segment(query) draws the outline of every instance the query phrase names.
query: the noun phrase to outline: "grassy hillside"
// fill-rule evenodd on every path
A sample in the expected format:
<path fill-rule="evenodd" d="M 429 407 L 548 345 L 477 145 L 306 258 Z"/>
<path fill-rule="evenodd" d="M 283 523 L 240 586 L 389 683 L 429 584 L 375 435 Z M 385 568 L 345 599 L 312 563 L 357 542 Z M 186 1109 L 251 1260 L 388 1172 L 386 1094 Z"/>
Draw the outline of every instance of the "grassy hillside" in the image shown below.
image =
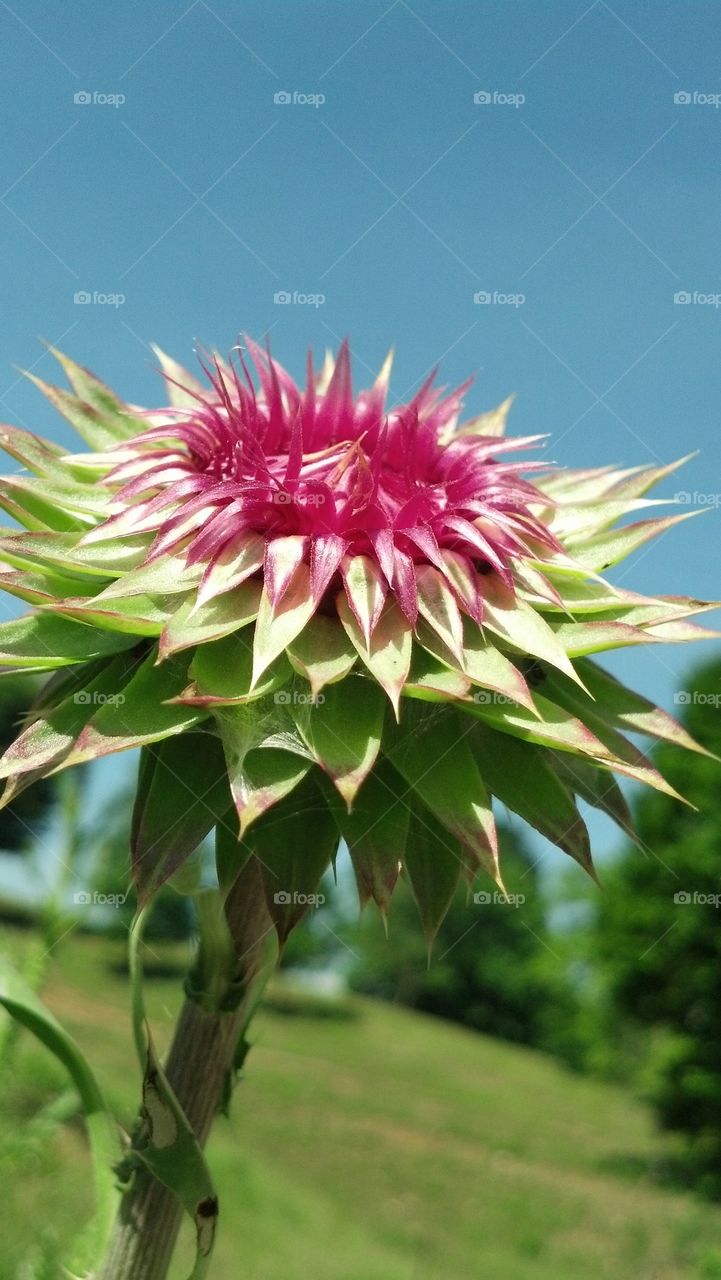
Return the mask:
<path fill-rule="evenodd" d="M 667 1149 L 653 1134 L 647 1114 L 623 1092 L 568 1074 L 545 1057 L 386 1006 L 354 1000 L 351 1019 L 293 1016 L 265 1010 L 256 1023 L 253 1048 L 230 1121 L 219 1121 L 209 1154 L 224 1195 L 215 1276 L 219 1280 L 462 1280 L 477 1276 L 500 1280 L 708 1280 L 721 1277 L 721 1210 L 657 1186 L 647 1172 Z M 85 1218 L 89 1195 L 82 1131 L 71 1123 L 54 1140 L 25 1145 L 28 1118 L 63 1080 L 51 1058 L 22 1036 L 13 1083 L 2 1090 L 0 1160 L 4 1202 L 0 1211 L 0 1280 L 25 1280 L 19 1264 L 28 1239 L 62 1244 Z M 88 1050 L 122 1116 L 130 1124 L 137 1086 L 127 1066 L 131 1059 L 123 978 L 109 969 L 107 945 L 73 937 L 60 947 L 45 990 L 48 1003 Z M 165 979 L 152 982 L 149 1002 L 161 1043 L 167 1042 L 179 984 Z M 172 1280 L 184 1280 L 190 1267 L 180 1265 Z"/>

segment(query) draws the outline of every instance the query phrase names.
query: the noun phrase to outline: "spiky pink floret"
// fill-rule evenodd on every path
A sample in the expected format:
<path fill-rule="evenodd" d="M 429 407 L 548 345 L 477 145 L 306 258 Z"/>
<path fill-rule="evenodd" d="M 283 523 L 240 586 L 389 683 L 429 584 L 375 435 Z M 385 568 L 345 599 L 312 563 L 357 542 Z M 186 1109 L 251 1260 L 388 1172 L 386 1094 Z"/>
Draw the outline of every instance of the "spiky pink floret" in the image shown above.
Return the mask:
<path fill-rule="evenodd" d="M 205 392 L 183 389 L 196 403 L 151 414 L 151 427 L 107 455 L 112 465 L 105 479 L 114 491 L 113 516 L 86 535 L 85 542 L 105 540 L 123 532 L 155 532 L 148 561 L 182 546 L 189 564 L 202 563 L 201 602 L 261 570 L 272 608 L 279 606 L 300 564 L 308 565 L 314 605 L 342 589 L 368 642 L 390 592 L 413 627 L 419 612 L 419 580 L 428 584 L 427 566 L 431 566 L 462 611 L 480 622 L 483 614 L 483 576 L 492 571 L 513 591 L 515 561 L 552 554 L 560 545 L 537 513 L 551 504 L 524 476 L 542 464 L 497 461 L 497 454 L 524 449 L 543 437 L 509 439 L 454 432 L 465 386 L 445 395 L 430 376 L 409 402 L 386 409 L 387 368 L 370 389 L 353 396 L 348 345 L 343 343 L 327 385 L 315 372 L 309 356 L 306 387 L 302 391 L 274 358 L 247 339 L 258 388 L 241 353 L 231 365 L 204 363 L 211 387 Z M 238 559 L 232 582 L 214 570 Z M 361 590 L 353 565 L 363 567 Z"/>

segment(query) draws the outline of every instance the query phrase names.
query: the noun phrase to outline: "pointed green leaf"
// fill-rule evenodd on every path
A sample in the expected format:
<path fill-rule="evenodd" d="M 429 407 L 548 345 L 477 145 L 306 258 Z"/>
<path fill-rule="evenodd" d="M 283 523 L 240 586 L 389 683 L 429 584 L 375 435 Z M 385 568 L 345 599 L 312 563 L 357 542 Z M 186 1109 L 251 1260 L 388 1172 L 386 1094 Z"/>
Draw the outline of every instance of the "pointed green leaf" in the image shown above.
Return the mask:
<path fill-rule="evenodd" d="M 190 705 L 207 706 L 240 704 L 254 701 L 276 691 L 291 680 L 292 674 L 289 664 L 282 655 L 266 671 L 258 684 L 251 691 L 253 629 L 248 626 L 222 639 L 202 645 L 196 650 L 190 665 L 191 685 L 182 694 L 180 700 Z"/>
<path fill-rule="evenodd" d="M 357 661 L 357 652 L 336 619 L 316 613 L 310 619 L 301 632 L 287 647 L 287 656 L 294 669 L 308 680 L 313 694 L 318 694 L 327 685 L 343 679 L 351 670 Z"/>
<path fill-rule="evenodd" d="M 2 487 L 18 501 L 26 502 L 29 511 L 36 509 L 40 516 L 48 510 L 54 511 L 60 516 L 72 518 L 72 522 L 68 527 L 76 527 L 86 530 L 90 522 L 82 517 L 104 519 L 109 516 L 112 499 L 110 491 L 97 484 L 84 484 L 68 479 L 62 481 L 18 473 L 2 478 Z"/>
<path fill-rule="evenodd" d="M 492 410 L 484 412 L 474 418 L 462 423 L 453 433 L 447 433 L 450 439 L 454 435 L 460 436 L 473 435 L 500 437 L 504 435 L 508 413 L 514 401 L 514 395 L 510 395 L 498 406 Z"/>
<path fill-rule="evenodd" d="M 357 791 L 372 768 L 380 748 L 385 708 L 385 701 L 382 690 L 366 677 L 351 674 L 345 680 L 327 687 L 326 692 L 318 695 L 298 695 L 294 690 L 289 706 L 294 721 L 315 762 L 326 772 L 350 809 Z"/>
<path fill-rule="evenodd" d="M 670 715 L 636 692 L 625 687 L 609 673 L 592 661 L 587 660 L 579 663 L 579 670 L 590 693 L 596 701 L 595 709 L 612 728 L 642 733 L 672 742 L 681 747 L 707 755 L 713 754 L 694 740 L 684 727 Z"/>
<path fill-rule="evenodd" d="M 476 624 L 467 619 L 464 632 L 464 664 L 465 674 L 472 683 L 484 689 L 489 689 L 529 710 L 532 714 L 536 714 L 532 695 L 522 674 L 506 655 L 502 653 L 486 639 Z M 425 649 L 451 668 L 457 670 L 455 659 L 440 641 L 439 637 L 420 622 L 417 630 L 418 640 Z"/>
<path fill-rule="evenodd" d="M 215 833 L 215 860 L 218 882 L 221 893 L 226 897 L 253 853 L 248 844 L 241 841 L 239 837 L 237 814 L 233 804 L 218 821 Z"/>
<path fill-rule="evenodd" d="M 470 680 L 459 672 L 447 666 L 418 643 L 414 643 L 410 670 L 407 681 L 403 689 L 402 695 L 428 701 L 439 701 L 452 700 L 465 697 L 470 689 Z"/>
<path fill-rule="evenodd" d="M 532 608 L 516 597 L 500 583 L 490 585 L 490 576 L 484 580 L 484 603 L 483 618 L 484 626 L 505 640 L 523 653 L 549 662 L 574 680 L 578 678 L 563 646 L 545 619 Z"/>
<path fill-rule="evenodd" d="M 700 600 L 694 598 L 681 596 L 659 596 L 654 600 L 650 600 L 645 604 L 625 607 L 613 612 L 613 618 L 626 624 L 643 628 L 654 627 L 711 611 L 719 607 L 719 602 Z"/>
<path fill-rule="evenodd" d="M 330 864 L 338 843 L 336 824 L 314 780 L 308 775 L 293 793 L 260 818 L 246 837 L 261 867 L 268 909 L 282 945 L 294 927 L 313 903 L 322 875 Z"/>
<path fill-rule="evenodd" d="M 260 816 L 293 790 L 308 772 L 311 761 L 310 754 L 297 734 L 285 704 L 275 704 L 268 698 L 261 703 L 217 708 L 214 713 L 223 744 L 232 796 L 240 822 L 241 837 Z"/>
<path fill-rule="evenodd" d="M 166 383 L 170 405 L 176 408 L 185 409 L 192 409 L 197 408 L 199 400 L 207 395 L 202 386 L 195 377 L 175 360 L 154 344 L 150 344 L 160 364 Z"/>
<path fill-rule="evenodd" d="M 93 597 L 68 598 L 43 607 L 50 613 L 65 616 L 104 630 L 128 634 L 132 636 L 160 636 L 183 605 L 177 596 L 133 596 L 128 599 L 100 595 Z"/>
<path fill-rule="evenodd" d="M 97 588 L 88 582 L 81 584 L 79 579 L 64 578 L 52 571 L 44 571 L 40 566 L 37 572 L 18 570 L 8 570 L 0 575 L 0 588 L 29 604 L 44 605 L 55 603 L 59 597 L 82 594 L 84 588 L 90 595 Z"/>
<path fill-rule="evenodd" d="M 616 621 L 594 621 L 578 623 L 564 623 L 554 626 L 554 632 L 557 640 L 562 646 L 569 657 L 574 658 L 614 649 L 647 643 L 660 642 L 661 638 L 639 627 Z"/>
<path fill-rule="evenodd" d="M 412 654 L 412 629 L 394 601 L 387 600 L 367 647 L 360 626 L 351 610 L 345 595 L 339 594 L 336 603 L 341 623 L 363 662 L 376 680 L 385 689 L 398 719 L 400 697 L 409 673 Z"/>
<path fill-rule="evenodd" d="M 126 598 L 137 595 L 169 595 L 188 592 L 197 587 L 202 575 L 202 565 L 187 565 L 185 552 L 158 557 L 148 564 L 129 569 L 111 586 L 104 590 L 103 599 L 110 599 L 117 597 Z"/>
<path fill-rule="evenodd" d="M 149 540 L 148 536 L 123 539 L 122 543 L 79 546 L 77 533 L 47 531 L 45 532 L 10 534 L 0 538 L 0 558 L 17 567 L 35 570 L 40 563 L 56 568 L 66 573 L 95 578 L 114 578 L 144 560 Z"/>
<path fill-rule="evenodd" d="M 564 785 L 587 803 L 605 813 L 634 839 L 632 816 L 619 785 L 611 773 L 588 761 L 559 752 L 549 754 L 549 763 Z"/>
<path fill-rule="evenodd" d="M 461 848 L 435 820 L 429 812 L 421 812 L 418 805 L 414 804 L 410 816 L 403 866 L 419 909 L 422 924 L 430 947 L 447 912 L 457 887 L 464 861 Z"/>
<path fill-rule="evenodd" d="M 175 873 L 198 847 L 208 833 L 228 810 L 230 795 L 224 755 L 220 740 L 213 735 L 190 732 L 143 748 L 143 754 L 150 756 L 153 762 L 150 778 L 138 793 L 133 820 L 132 852 L 134 876 L 141 905 L 148 901 L 161 885 Z M 141 771 L 147 780 L 149 770 L 146 765 Z"/>
<path fill-rule="evenodd" d="M 25 486 L 17 483 L 15 477 L 0 477 L 0 507 L 27 530 L 42 533 L 48 531 L 76 531 L 80 533 L 87 529 L 87 519 L 72 514 L 55 506 L 39 493 L 29 492 Z"/>
<path fill-rule="evenodd" d="M 263 566 L 265 542 L 264 536 L 244 532 L 228 542 L 211 565 L 203 574 L 203 579 L 198 594 L 198 599 L 200 604 L 227 592 L 239 585 Z"/>
<path fill-rule="evenodd" d="M 71 750 L 81 731 L 99 707 L 122 696 L 124 689 L 137 665 L 138 659 L 133 653 L 126 653 L 107 660 L 100 670 L 96 667 L 79 669 L 79 680 L 73 682 L 75 687 L 57 704 L 52 704 L 38 714 L 10 745 L 0 760 L 0 778 L 10 779 L 2 798 L 3 807 L 28 785 L 57 768 Z M 87 679 L 82 679 L 82 671 L 87 671 Z"/>
<path fill-rule="evenodd" d="M 649 627 L 645 629 L 645 635 L 654 640 L 669 643 L 680 643 L 706 639 L 719 640 L 720 633 L 711 629 L 705 628 L 689 622 L 678 620 Z"/>
<path fill-rule="evenodd" d="M 32 614 L 0 624 L 0 665 L 14 665 L 41 670 L 48 670 L 77 663 L 123 651 L 137 643 L 136 638 L 118 633 L 101 632 L 65 618 L 48 613 Z"/>
<path fill-rule="evenodd" d="M 71 474 L 68 467 L 62 462 L 63 450 L 53 443 L 20 428 L 6 424 L 0 424 L 0 448 L 20 462 L 35 474 L 61 480 L 69 478 Z"/>
<path fill-rule="evenodd" d="M 484 870 L 499 884 L 497 836 L 488 791 L 476 764 L 467 738 L 473 731 L 472 723 L 457 714 L 453 709 L 443 707 L 434 712 L 412 708 L 400 727 L 386 736 L 384 751 L 389 761 L 407 782 L 419 801 L 472 855 L 473 863 Z"/>
<path fill-rule="evenodd" d="M 83 730 L 63 763 L 63 767 L 80 763 L 97 757 L 146 745 L 185 731 L 202 722 L 205 713 L 193 708 L 168 704 L 168 700 L 179 694 L 187 682 L 187 661 L 179 657 L 157 666 L 155 653 L 151 652 L 123 691 L 123 702 L 104 703 L 96 712 Z"/>
<path fill-rule="evenodd" d="M 595 702 L 583 690 L 571 688 L 554 673 L 549 672 L 544 681 L 544 688 L 554 700 L 555 709 L 563 708 L 570 714 L 579 718 L 603 745 L 604 754 L 596 757 L 601 764 L 678 799 L 683 799 L 638 748 L 610 725 L 604 714 L 603 704 Z M 537 703 L 546 701 L 537 697 Z"/>
<path fill-rule="evenodd" d="M 113 392 L 88 371 L 51 346 L 50 351 L 59 361 L 76 395 L 50 385 L 31 373 L 25 374 L 70 422 L 90 447 L 96 450 L 102 450 L 146 430 L 147 422 L 137 417 L 117 398 Z"/>
<path fill-rule="evenodd" d="M 279 603 L 274 607 L 264 586 L 261 594 L 254 636 L 253 685 L 257 683 L 264 671 L 301 633 L 317 608 L 312 596 L 309 567 L 302 561 L 297 566 Z"/>
<path fill-rule="evenodd" d="M 542 608 L 553 616 L 560 612 L 572 617 L 578 614 L 586 615 L 599 613 L 612 614 L 619 614 L 629 608 L 656 602 L 642 595 L 615 588 L 602 579 L 598 581 L 578 580 L 564 586 L 562 590 L 562 603 L 558 604 L 548 601 L 544 601 Z M 554 576 L 551 571 L 548 576 Z"/>
<path fill-rule="evenodd" d="M 420 615 L 441 640 L 463 668 L 464 661 L 463 638 L 463 620 L 455 598 L 441 573 L 431 565 L 418 565 L 416 571 L 418 608 Z"/>
<path fill-rule="evenodd" d="M 351 611 L 359 626 L 366 648 L 369 644 L 372 631 L 383 606 L 386 595 L 385 584 L 377 564 L 369 556 L 357 555 L 352 557 L 346 557 L 342 564 L 342 573 L 347 598 Z"/>
<path fill-rule="evenodd" d="M 163 661 L 170 655 L 194 646 L 217 640 L 238 630 L 257 617 L 261 593 L 259 583 L 242 583 L 230 593 L 212 600 L 196 608 L 193 596 L 182 604 L 171 617 L 162 633 L 160 643 L 160 656 Z"/>
<path fill-rule="evenodd" d="M 381 758 L 358 792 L 351 813 L 332 792 L 329 803 L 341 835 L 348 847 L 357 883 L 360 902 L 362 907 L 372 898 L 385 917 L 405 854 L 410 812 L 408 800 L 401 799 L 408 788 L 386 759 Z"/>
<path fill-rule="evenodd" d="M 568 789 L 551 766 L 549 752 L 479 724 L 471 737 L 471 745 L 479 768 L 492 794 L 509 809 L 517 814 L 548 839 L 590 871 L 592 866 L 588 832 Z M 571 757 L 570 767 L 583 763 Z"/>
<path fill-rule="evenodd" d="M 535 693 L 537 716 L 533 717 L 524 709 L 503 701 L 499 697 L 460 704 L 463 712 L 477 717 L 503 732 L 540 745 L 583 755 L 608 763 L 614 759 L 614 754 L 580 717 L 571 713 L 569 707 L 557 705 L 546 697 Z"/>
<path fill-rule="evenodd" d="M 673 500 L 634 498 L 625 499 L 608 497 L 601 500 L 577 501 L 575 494 L 573 500 L 567 504 L 559 503 L 552 511 L 550 522 L 550 529 L 563 544 L 574 542 L 576 545 L 613 524 L 628 513 L 638 510 L 644 510 Z"/>
<path fill-rule="evenodd" d="M 578 563 L 590 570 L 603 572 L 624 559 L 648 541 L 662 534 L 675 525 L 703 512 L 694 511 L 675 515 L 645 520 L 597 534 L 581 542 L 569 545 L 569 552 Z"/>

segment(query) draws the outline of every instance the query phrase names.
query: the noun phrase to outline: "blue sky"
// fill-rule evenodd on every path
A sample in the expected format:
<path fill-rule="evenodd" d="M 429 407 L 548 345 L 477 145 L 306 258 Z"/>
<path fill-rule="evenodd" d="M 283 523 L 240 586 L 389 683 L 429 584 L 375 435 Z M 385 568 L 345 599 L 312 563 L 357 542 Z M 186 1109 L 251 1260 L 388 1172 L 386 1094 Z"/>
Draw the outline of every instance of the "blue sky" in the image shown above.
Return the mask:
<path fill-rule="evenodd" d="M 717 52 L 721 21 L 716 3 L 546 3 L 427 0 L 157 3 L 15 2 L 0 5 L 0 77 L 3 129 L 0 163 L 1 415 L 66 440 L 71 436 L 11 366 L 20 365 L 50 377 L 53 363 L 37 342 L 42 335 L 96 370 L 131 400 L 150 403 L 160 392 L 147 345 L 152 340 L 190 362 L 194 340 L 227 349 L 242 331 L 271 334 L 274 352 L 300 374 L 306 350 L 350 335 L 361 383 L 393 343 L 398 351 L 393 391 L 402 398 L 439 359 L 447 382 L 478 374 L 467 403 L 474 412 L 517 392 L 512 430 L 550 432 L 549 458 L 568 465 L 665 461 L 696 448 L 701 454 L 665 490 L 696 494 L 696 507 L 721 501 L 719 422 L 721 298 L 718 239 L 721 102 Z M 622 581 L 641 590 L 718 595 L 718 508 L 639 556 Z M 666 648 L 618 656 L 614 668 L 666 704 L 697 654 Z M 326 300 L 277 304 L 279 291 Z"/>

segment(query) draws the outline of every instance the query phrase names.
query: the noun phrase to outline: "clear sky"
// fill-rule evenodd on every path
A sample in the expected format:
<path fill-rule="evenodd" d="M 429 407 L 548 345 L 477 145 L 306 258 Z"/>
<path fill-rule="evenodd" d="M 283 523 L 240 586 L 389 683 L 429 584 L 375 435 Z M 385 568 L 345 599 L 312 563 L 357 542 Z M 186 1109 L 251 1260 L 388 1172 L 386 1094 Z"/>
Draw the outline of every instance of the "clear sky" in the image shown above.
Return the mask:
<path fill-rule="evenodd" d="M 279 0 L 109 3 L 104 0 L 16 0 L 0 4 L 0 162 L 1 416 L 69 441 L 70 436 L 12 365 L 52 376 L 52 361 L 37 343 L 41 335 L 95 369 L 130 400 L 151 403 L 161 393 L 147 345 L 151 340 L 190 362 L 194 340 L 228 349 L 241 330 L 270 335 L 275 354 L 300 375 L 306 350 L 351 336 L 358 383 L 371 376 L 391 343 L 398 349 L 392 391 L 404 398 L 436 361 L 447 383 L 477 374 L 467 405 L 475 412 L 517 392 L 511 427 L 518 433 L 549 431 L 548 457 L 571 466 L 666 461 L 697 448 L 701 454 L 665 487 L 695 495 L 696 507 L 721 502 L 719 209 L 721 192 L 721 10 L 716 2 L 484 0 Z M 718 596 L 719 509 L 684 525 L 617 575 L 640 590 Z M 668 705 L 698 653 L 667 647 L 620 655 L 613 669 Z M 289 305 L 273 301 L 279 291 L 297 296 Z"/>

